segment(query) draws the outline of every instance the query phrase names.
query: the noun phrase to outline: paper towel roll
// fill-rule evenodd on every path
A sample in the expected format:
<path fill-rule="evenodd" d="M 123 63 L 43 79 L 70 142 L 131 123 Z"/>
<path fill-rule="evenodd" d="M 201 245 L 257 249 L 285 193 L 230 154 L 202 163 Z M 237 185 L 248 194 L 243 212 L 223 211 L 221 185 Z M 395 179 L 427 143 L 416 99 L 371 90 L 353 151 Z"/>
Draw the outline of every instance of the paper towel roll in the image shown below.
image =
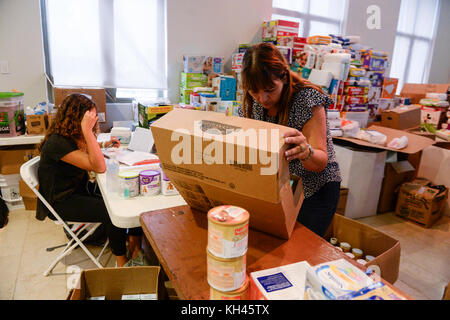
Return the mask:
<path fill-rule="evenodd" d="M 308 79 L 310 81 L 314 84 L 324 87 L 329 88 L 333 75 L 331 72 L 323 70 L 316 69 L 312 69 Z"/>

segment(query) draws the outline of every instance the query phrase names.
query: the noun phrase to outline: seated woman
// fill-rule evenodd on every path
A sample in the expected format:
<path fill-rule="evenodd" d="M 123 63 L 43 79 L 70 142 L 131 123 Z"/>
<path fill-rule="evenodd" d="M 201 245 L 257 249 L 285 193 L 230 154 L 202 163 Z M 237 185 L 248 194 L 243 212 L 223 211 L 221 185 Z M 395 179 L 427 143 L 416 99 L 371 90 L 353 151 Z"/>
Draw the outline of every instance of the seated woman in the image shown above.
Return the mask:
<path fill-rule="evenodd" d="M 96 138 L 98 116 L 95 103 L 85 95 L 75 93 L 66 97 L 59 108 L 56 115 L 39 148 L 41 157 L 38 170 L 39 190 L 43 196 L 61 217 L 64 221 L 79 222 L 100 222 L 104 225 L 112 252 L 116 259 L 117 267 L 145 264 L 145 260 L 140 250 L 140 235 L 139 230 L 131 230 L 129 251 L 132 258 L 128 261 L 126 244 L 127 238 L 127 229 L 118 228 L 112 224 L 103 199 L 99 193 L 95 194 L 89 179 L 88 171 L 102 173 L 106 171 L 106 167 L 104 157 Z M 57 220 L 42 202 L 38 200 L 36 215 L 37 220 L 44 220 L 47 216 L 53 220 Z M 117 147 L 121 144 L 115 137 L 109 141 L 102 143 L 104 147 L 113 144 Z"/>

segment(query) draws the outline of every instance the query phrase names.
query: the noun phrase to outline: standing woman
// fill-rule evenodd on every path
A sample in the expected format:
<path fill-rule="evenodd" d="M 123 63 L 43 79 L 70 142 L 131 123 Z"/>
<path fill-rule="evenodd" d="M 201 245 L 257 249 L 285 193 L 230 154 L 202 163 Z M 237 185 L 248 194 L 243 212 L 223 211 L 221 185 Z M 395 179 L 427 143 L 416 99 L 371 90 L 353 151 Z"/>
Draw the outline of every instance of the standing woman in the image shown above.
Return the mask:
<path fill-rule="evenodd" d="M 64 99 L 44 139 L 39 147 L 41 157 L 38 170 L 39 190 L 43 196 L 65 221 L 82 222 L 100 222 L 104 225 L 113 255 L 115 255 L 118 268 L 124 266 L 127 261 L 126 252 L 126 229 L 115 227 L 111 221 L 102 197 L 95 194 L 90 187 L 88 171 L 99 173 L 105 172 L 106 168 L 104 157 L 96 138 L 97 124 L 98 117 L 95 103 L 85 95 L 79 94 L 71 94 Z M 42 202 L 38 200 L 36 215 L 37 220 L 44 220 L 47 216 L 53 220 L 57 220 Z M 117 146 L 121 143 L 115 138 L 105 143 L 105 147 L 115 142 Z"/>
<path fill-rule="evenodd" d="M 334 216 L 339 198 L 341 177 L 334 150 L 326 114 L 328 106 L 334 102 L 321 89 L 301 77 L 290 69 L 284 57 L 272 43 L 261 43 L 251 47 L 246 53 L 243 61 L 242 82 L 244 90 L 244 98 L 241 116 L 279 124 L 293 128 L 284 137 L 286 143 L 292 146 L 285 155 L 289 163 L 290 173 L 302 178 L 305 198 L 299 213 L 297 220 L 302 224 L 320 236 L 324 236 Z"/>

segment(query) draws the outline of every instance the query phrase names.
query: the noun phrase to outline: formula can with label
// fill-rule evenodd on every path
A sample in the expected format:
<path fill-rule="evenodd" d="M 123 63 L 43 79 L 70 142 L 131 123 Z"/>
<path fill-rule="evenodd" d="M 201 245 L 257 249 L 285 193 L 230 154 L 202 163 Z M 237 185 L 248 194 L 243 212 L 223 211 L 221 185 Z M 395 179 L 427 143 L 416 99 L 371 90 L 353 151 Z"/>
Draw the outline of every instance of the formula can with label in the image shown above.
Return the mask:
<path fill-rule="evenodd" d="M 244 282 L 244 285 L 236 290 L 227 292 L 221 291 L 216 289 L 212 287 L 210 287 L 210 300 L 248 300 L 248 295 L 249 279 L 247 275 L 246 278 Z"/>
<path fill-rule="evenodd" d="M 228 205 L 223 205 L 211 209 L 208 213 L 208 250 L 216 257 L 228 259 L 242 256 L 247 252 L 248 242 L 249 214 L 247 210 L 239 207 Z"/>
<path fill-rule="evenodd" d="M 135 197 L 139 195 L 139 172 L 133 171 L 124 171 L 126 172 L 119 173 L 119 188 L 120 192 L 119 193 L 121 197 L 128 198 Z"/>
<path fill-rule="evenodd" d="M 246 276 L 246 255 L 229 259 L 220 258 L 212 255 L 207 248 L 207 280 L 209 285 L 215 289 L 224 292 L 234 291 L 242 287 L 244 284 Z"/>
<path fill-rule="evenodd" d="M 144 170 L 139 173 L 140 179 L 140 194 L 144 196 L 150 196 L 159 194 L 161 189 L 160 176 L 160 172 L 156 170 Z"/>

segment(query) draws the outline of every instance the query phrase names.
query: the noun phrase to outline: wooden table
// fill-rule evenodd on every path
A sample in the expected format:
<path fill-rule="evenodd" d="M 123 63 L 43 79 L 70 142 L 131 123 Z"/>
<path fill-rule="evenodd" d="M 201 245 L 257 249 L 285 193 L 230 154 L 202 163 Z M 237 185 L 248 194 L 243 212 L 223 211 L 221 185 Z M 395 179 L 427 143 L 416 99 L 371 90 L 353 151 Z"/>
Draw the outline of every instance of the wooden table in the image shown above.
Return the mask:
<path fill-rule="evenodd" d="M 192 210 L 187 206 L 180 206 L 171 208 L 143 213 L 139 218 L 145 235 L 157 256 L 161 265 L 165 271 L 180 299 L 187 300 L 208 300 L 210 289 L 206 279 L 207 271 L 206 253 L 207 241 L 207 214 Z M 299 223 L 296 224 L 290 240 L 284 240 L 249 228 L 247 259 L 247 274 L 256 271 L 275 267 L 305 260 L 312 265 L 343 258 L 365 271 L 365 268 L 348 257 L 342 252 L 336 249 L 329 243 Z M 407 298 L 409 297 L 385 281 L 384 282 Z"/>

